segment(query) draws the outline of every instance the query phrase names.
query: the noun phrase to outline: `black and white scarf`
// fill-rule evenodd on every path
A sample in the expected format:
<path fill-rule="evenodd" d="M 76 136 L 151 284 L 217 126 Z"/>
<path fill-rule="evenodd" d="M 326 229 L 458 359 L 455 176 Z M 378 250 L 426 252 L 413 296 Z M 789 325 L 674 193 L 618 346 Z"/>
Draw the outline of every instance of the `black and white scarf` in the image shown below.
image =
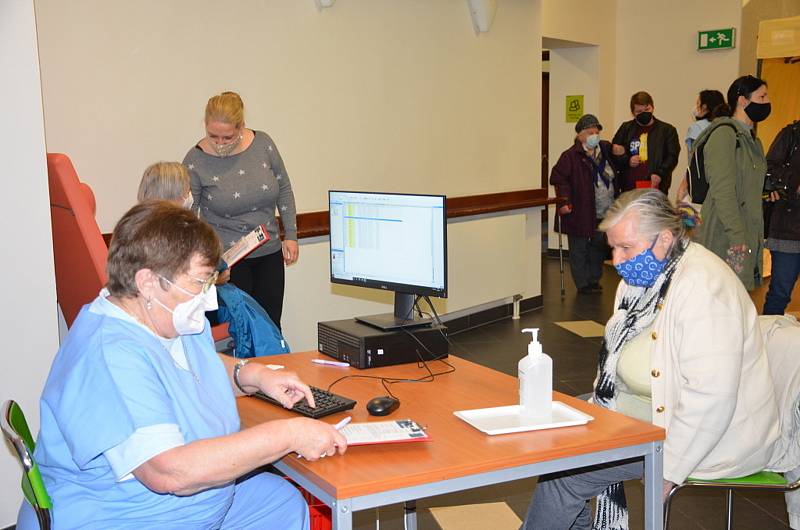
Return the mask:
<path fill-rule="evenodd" d="M 678 263 L 689 243 L 679 243 L 670 259 L 652 287 L 640 287 L 626 286 L 618 306 L 605 327 L 605 334 L 598 361 L 598 375 L 594 391 L 593 402 L 610 410 L 616 410 L 616 399 L 618 391 L 616 386 L 617 364 L 620 353 L 627 343 L 651 326 L 662 306 Z M 592 530 L 627 530 L 629 526 L 627 506 L 622 482 L 610 485 L 599 497 Z"/>

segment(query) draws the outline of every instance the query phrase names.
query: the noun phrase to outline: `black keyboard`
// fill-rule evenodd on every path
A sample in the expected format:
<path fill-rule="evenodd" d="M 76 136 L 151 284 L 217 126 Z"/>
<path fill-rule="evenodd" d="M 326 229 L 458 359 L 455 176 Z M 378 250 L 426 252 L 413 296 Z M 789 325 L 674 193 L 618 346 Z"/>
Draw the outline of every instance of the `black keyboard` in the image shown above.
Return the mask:
<path fill-rule="evenodd" d="M 317 407 L 311 408 L 305 398 L 294 405 L 291 410 L 299 414 L 316 419 L 332 414 L 354 408 L 357 402 L 349 398 L 321 389 L 317 387 L 310 386 Z M 283 408 L 282 404 L 276 400 L 261 392 L 256 392 L 253 396 Z"/>

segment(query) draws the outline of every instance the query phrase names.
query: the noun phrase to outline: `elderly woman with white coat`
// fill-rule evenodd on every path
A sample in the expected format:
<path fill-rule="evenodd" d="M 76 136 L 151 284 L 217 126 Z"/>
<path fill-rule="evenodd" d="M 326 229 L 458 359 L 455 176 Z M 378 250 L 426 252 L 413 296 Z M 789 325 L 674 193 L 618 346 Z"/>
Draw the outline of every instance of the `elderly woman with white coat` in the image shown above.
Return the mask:
<path fill-rule="evenodd" d="M 623 279 L 617 291 L 613 314 L 606 326 L 593 399 L 596 404 L 666 428 L 664 447 L 664 494 L 689 476 L 708 479 L 738 477 L 770 468 L 779 443 L 780 425 L 772 375 L 755 307 L 735 273 L 720 258 L 688 238 L 680 214 L 659 190 L 636 190 L 621 195 L 608 212 L 600 227 L 607 235 L 615 267 Z M 627 514 L 622 481 L 642 477 L 642 461 L 596 466 L 540 478 L 524 526 L 525 530 L 591 528 L 589 499 L 599 496 L 594 528 L 627 529 Z"/>

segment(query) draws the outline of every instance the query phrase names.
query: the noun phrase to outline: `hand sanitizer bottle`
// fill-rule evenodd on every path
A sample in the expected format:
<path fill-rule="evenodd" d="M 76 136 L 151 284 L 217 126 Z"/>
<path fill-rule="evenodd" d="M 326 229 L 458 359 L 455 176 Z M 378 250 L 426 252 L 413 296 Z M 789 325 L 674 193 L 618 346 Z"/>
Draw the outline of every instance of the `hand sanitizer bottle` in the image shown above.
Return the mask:
<path fill-rule="evenodd" d="M 550 421 L 552 417 L 552 359 L 542 351 L 542 346 L 537 340 L 539 328 L 527 328 L 522 330 L 523 334 L 529 331 L 532 335 L 532 339 L 528 346 L 528 355 L 520 360 L 518 366 L 519 391 L 520 395 L 520 413 L 523 418 L 540 422 Z"/>

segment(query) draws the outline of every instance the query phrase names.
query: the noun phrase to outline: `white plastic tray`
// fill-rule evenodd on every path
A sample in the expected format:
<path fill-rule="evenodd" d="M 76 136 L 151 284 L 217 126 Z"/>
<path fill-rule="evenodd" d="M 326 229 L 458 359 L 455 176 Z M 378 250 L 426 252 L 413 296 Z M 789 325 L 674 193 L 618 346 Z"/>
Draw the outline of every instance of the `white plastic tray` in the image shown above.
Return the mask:
<path fill-rule="evenodd" d="M 546 419 L 538 420 L 521 417 L 520 412 L 520 405 L 505 406 L 490 408 L 455 411 L 454 415 L 481 431 L 491 435 L 521 432 L 579 425 L 584 425 L 595 418 L 559 401 L 552 401 L 552 416 Z"/>

